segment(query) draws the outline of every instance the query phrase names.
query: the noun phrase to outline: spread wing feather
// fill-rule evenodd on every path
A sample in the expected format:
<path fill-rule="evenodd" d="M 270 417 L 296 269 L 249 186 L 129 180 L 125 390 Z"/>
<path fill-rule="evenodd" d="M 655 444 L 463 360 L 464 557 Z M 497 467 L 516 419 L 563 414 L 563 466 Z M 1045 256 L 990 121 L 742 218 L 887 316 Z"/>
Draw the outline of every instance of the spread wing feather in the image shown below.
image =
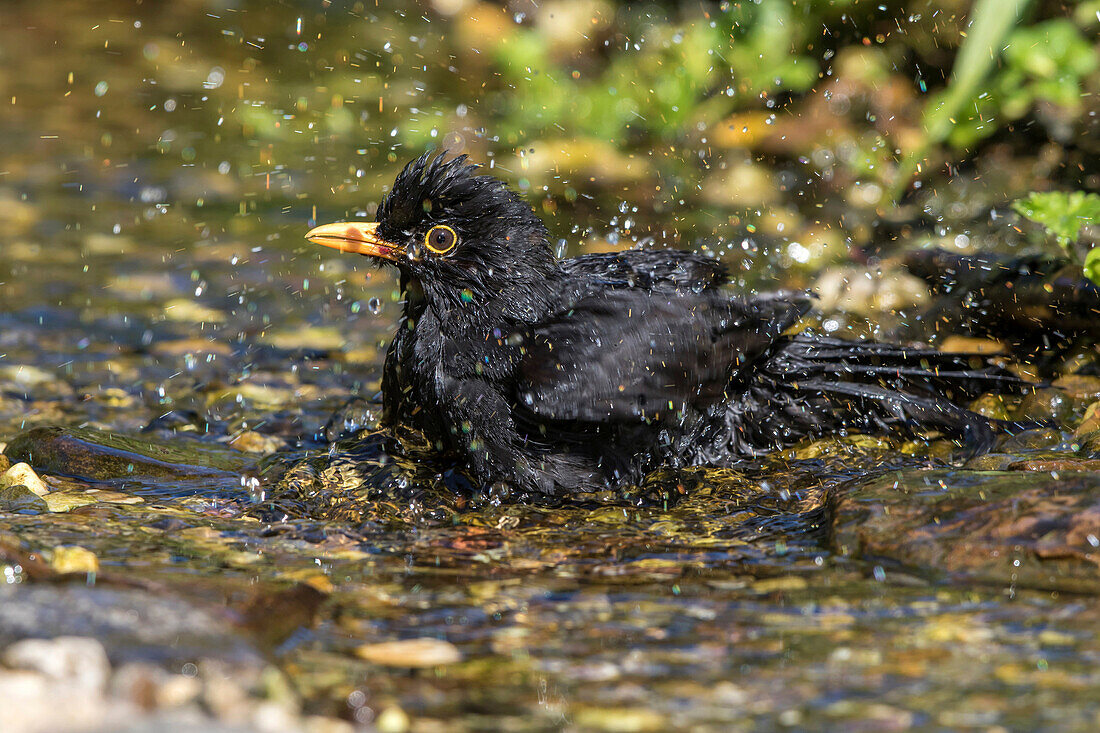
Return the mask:
<path fill-rule="evenodd" d="M 542 419 L 600 422 L 637 422 L 660 419 L 682 411 L 700 410 L 725 398 L 726 387 L 739 371 L 769 352 L 776 339 L 810 307 L 806 296 L 733 299 L 719 292 L 683 293 L 667 298 L 631 288 L 608 290 L 579 299 L 571 309 L 536 326 L 528 338 L 517 387 L 517 402 Z"/>

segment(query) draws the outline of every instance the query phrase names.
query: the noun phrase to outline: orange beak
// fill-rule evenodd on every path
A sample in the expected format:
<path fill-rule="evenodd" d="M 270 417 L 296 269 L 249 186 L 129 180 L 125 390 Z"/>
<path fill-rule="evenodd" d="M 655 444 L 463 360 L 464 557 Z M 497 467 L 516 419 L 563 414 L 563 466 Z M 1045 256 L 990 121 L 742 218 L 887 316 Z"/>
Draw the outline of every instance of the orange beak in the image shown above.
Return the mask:
<path fill-rule="evenodd" d="M 314 228 L 305 234 L 305 238 L 310 242 L 346 252 L 364 255 L 395 261 L 402 252 L 401 247 L 379 237 L 376 232 L 378 223 L 353 223 L 345 222 L 322 225 Z"/>

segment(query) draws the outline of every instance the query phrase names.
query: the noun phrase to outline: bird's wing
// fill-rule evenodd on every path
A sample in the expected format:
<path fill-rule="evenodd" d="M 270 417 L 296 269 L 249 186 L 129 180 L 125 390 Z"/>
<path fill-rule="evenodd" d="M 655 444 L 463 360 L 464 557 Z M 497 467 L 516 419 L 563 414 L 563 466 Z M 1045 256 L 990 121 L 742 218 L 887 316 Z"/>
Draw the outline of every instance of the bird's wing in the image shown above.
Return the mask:
<path fill-rule="evenodd" d="M 806 296 L 731 299 L 715 291 L 660 296 L 634 289 L 612 289 L 580 299 L 568 310 L 537 325 L 528 336 L 517 380 L 516 402 L 542 419 L 602 422 L 631 422 L 667 418 L 684 411 L 702 409 L 723 399 L 730 380 L 768 352 L 774 341 L 810 307 Z"/>
<path fill-rule="evenodd" d="M 560 266 L 575 279 L 587 281 L 597 288 L 638 288 L 648 290 L 690 290 L 696 292 L 713 287 L 718 287 L 728 282 L 730 278 L 727 268 L 721 261 L 693 252 L 674 250 L 629 250 L 616 253 L 587 254 L 561 261 Z"/>

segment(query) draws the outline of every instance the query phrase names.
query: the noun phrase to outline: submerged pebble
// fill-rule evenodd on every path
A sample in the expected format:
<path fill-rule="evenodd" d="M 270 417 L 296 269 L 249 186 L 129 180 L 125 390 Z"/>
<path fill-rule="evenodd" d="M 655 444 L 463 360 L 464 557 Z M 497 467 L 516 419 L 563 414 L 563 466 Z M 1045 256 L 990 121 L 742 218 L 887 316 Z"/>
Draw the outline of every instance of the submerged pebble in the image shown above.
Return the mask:
<path fill-rule="evenodd" d="M 26 463 L 17 463 L 5 471 L 0 477 L 0 490 L 20 485 L 39 496 L 44 496 L 50 493 L 50 489 L 32 468 Z"/>

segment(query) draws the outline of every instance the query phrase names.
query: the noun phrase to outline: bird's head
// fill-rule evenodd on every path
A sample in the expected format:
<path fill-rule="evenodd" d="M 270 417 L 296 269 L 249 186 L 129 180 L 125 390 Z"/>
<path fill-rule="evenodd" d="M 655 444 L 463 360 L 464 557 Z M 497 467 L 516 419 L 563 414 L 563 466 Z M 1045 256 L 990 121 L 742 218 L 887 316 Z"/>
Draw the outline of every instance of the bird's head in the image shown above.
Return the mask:
<path fill-rule="evenodd" d="M 476 174 L 478 166 L 468 163 L 465 155 L 446 160 L 442 153 L 433 158 L 427 153 L 405 166 L 377 210 L 377 223 L 350 222 L 321 225 L 305 234 L 309 241 L 344 251 L 368 256 L 381 263 L 394 265 L 401 271 L 403 283 L 416 283 L 429 300 L 443 305 L 455 305 L 496 300 L 509 294 L 543 290 L 558 266 L 548 244 L 546 228 L 528 205 L 495 177 Z"/>

